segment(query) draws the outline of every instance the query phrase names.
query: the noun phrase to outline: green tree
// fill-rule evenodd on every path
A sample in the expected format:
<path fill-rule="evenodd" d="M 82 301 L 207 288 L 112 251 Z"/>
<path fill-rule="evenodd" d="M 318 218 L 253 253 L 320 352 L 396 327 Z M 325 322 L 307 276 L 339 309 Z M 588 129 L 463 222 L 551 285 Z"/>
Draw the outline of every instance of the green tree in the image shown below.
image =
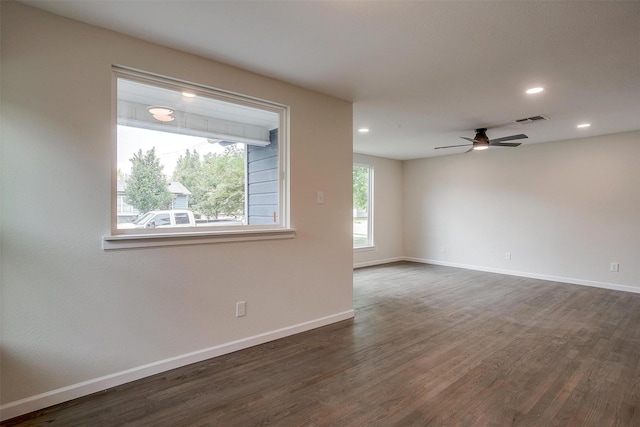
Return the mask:
<path fill-rule="evenodd" d="M 206 154 L 202 164 L 202 172 L 198 192 L 200 198 L 198 202 L 198 208 L 201 213 L 207 216 L 211 216 L 217 219 L 221 215 L 236 217 L 244 215 L 245 193 L 245 162 L 244 151 L 235 146 L 227 146 L 223 154 Z"/>
<path fill-rule="evenodd" d="M 133 206 L 142 213 L 157 209 L 161 209 L 167 206 L 172 200 L 172 196 L 167 187 L 167 182 L 162 171 L 163 167 L 155 154 L 155 146 L 144 155 L 141 149 L 130 159 L 132 166 L 131 173 L 126 181 L 127 185 L 125 195 L 127 203 Z"/>
<path fill-rule="evenodd" d="M 189 199 L 189 208 L 195 212 L 199 213 L 200 200 L 202 200 L 202 173 L 203 175 L 202 163 L 199 154 L 195 149 L 192 153 L 188 148 L 183 156 L 181 155 L 176 164 L 172 177 L 172 181 L 179 182 L 192 193 Z"/>
<path fill-rule="evenodd" d="M 353 208 L 364 210 L 368 208 L 369 186 L 369 168 L 358 166 L 353 166 Z"/>

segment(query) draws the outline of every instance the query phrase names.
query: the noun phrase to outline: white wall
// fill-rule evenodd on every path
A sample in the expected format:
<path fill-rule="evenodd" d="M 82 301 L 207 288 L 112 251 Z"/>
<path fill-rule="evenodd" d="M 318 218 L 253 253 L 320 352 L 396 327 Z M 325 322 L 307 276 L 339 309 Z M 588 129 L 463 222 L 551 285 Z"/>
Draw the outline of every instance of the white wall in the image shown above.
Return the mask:
<path fill-rule="evenodd" d="M 640 131 L 575 140 L 522 146 L 517 149 L 497 149 L 467 154 L 408 161 L 404 163 L 404 255 L 410 259 L 584 284 L 636 291 L 640 290 Z M 611 261 L 621 265 L 618 273 L 609 271 Z M 505 260 L 505 252 L 511 252 L 512 260 Z"/>
<path fill-rule="evenodd" d="M 403 260 L 403 248 L 402 241 L 403 235 L 402 210 L 403 206 L 402 165 L 401 161 L 354 153 L 354 162 L 374 166 L 374 213 L 373 232 L 375 249 L 354 251 L 353 257 L 354 267 L 359 267 Z"/>
<path fill-rule="evenodd" d="M 159 369 L 191 359 L 181 356 L 200 351 L 208 355 L 352 316 L 351 186 L 352 150 L 352 104 L 198 57 L 62 18 L 13 2 L 2 2 L 1 102 L 2 126 L 2 192 L 1 253 L 2 330 L 0 391 L 4 418 L 41 406 L 91 390 L 84 382 L 99 381 L 95 388 L 154 371 L 140 366 L 160 363 Z M 101 238 L 109 233 L 114 124 L 112 118 L 112 63 L 279 102 L 291 106 L 291 219 L 297 231 L 296 239 L 104 252 L 101 248 Z M 247 317 L 235 318 L 235 301 L 247 300 Z M 317 190 L 325 191 L 325 205 L 314 203 Z"/>

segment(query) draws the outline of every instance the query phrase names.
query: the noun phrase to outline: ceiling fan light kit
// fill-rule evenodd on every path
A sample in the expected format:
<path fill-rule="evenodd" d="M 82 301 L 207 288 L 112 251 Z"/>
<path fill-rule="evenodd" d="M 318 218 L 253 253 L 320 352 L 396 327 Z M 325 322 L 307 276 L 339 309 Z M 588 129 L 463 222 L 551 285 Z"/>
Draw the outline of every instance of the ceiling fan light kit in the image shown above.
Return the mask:
<path fill-rule="evenodd" d="M 474 138 L 460 137 L 471 142 L 471 144 L 467 144 L 437 147 L 434 149 L 441 149 L 467 146 L 471 145 L 471 148 L 464 153 L 467 153 L 474 150 L 484 150 L 494 146 L 503 147 L 518 147 L 521 143 L 506 142 L 515 140 L 528 138 L 525 134 L 520 134 L 503 137 L 492 140 L 489 139 L 486 134 L 487 128 L 479 128 L 475 130 L 476 134 Z"/>

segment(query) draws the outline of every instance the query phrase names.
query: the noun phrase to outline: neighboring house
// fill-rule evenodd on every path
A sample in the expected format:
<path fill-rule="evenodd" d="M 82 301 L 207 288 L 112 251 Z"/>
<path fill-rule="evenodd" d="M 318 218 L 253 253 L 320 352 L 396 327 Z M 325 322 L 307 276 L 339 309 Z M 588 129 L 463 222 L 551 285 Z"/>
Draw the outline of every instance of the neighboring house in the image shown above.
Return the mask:
<path fill-rule="evenodd" d="M 192 193 L 179 182 L 170 182 L 168 185 L 168 189 L 174 197 L 171 203 L 171 209 L 188 209 L 189 197 Z M 125 199 L 126 183 L 124 180 L 117 180 L 117 215 L 119 216 L 138 215 L 140 212 L 132 206 L 126 203 Z"/>
<path fill-rule="evenodd" d="M 171 205 L 171 209 L 188 209 L 189 197 L 192 193 L 185 187 L 179 182 L 170 182 L 168 186 L 168 190 L 172 193 L 174 197 Z"/>

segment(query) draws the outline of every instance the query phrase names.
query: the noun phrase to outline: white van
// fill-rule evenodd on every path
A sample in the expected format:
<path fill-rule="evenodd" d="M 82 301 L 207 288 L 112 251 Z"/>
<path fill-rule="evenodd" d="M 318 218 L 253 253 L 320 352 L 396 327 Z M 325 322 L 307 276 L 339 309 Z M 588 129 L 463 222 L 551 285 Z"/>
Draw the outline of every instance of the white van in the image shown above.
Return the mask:
<path fill-rule="evenodd" d="M 118 229 L 125 229 L 146 228 L 150 229 L 155 228 L 186 227 L 195 227 L 196 225 L 195 219 L 191 210 L 159 210 L 157 211 L 151 211 L 147 213 L 131 223 L 126 223 L 118 224 Z"/>

